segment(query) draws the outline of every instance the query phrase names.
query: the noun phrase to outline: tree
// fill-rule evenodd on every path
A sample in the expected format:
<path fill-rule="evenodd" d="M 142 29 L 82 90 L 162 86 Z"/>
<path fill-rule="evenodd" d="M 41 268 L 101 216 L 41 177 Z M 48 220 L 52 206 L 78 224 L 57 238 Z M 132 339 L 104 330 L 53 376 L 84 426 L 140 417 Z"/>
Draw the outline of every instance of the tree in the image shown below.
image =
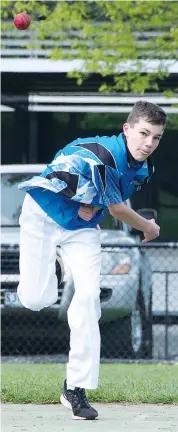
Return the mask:
<path fill-rule="evenodd" d="M 113 76 L 113 83 L 109 86 L 104 81 L 100 88 L 101 91 L 129 91 L 143 93 L 149 89 L 159 89 L 158 79 L 162 79 L 169 75 L 166 60 L 174 61 L 178 59 L 178 10 L 177 1 L 60 1 L 1 1 L 2 16 L 4 20 L 2 28 L 12 27 L 12 18 L 18 12 L 25 11 L 30 13 L 32 17 L 31 29 L 36 31 L 35 39 L 39 38 L 38 43 L 32 42 L 39 46 L 43 46 L 44 39 L 50 39 L 55 42 L 50 54 L 51 59 L 79 59 L 83 61 L 83 70 L 71 72 L 69 76 L 76 77 L 79 85 L 90 74 L 94 72 L 100 73 L 102 77 Z M 150 61 L 157 59 L 157 65 L 152 73 L 147 72 Z M 146 72 L 142 73 L 144 64 Z M 9 23 L 4 21 L 11 18 Z"/>

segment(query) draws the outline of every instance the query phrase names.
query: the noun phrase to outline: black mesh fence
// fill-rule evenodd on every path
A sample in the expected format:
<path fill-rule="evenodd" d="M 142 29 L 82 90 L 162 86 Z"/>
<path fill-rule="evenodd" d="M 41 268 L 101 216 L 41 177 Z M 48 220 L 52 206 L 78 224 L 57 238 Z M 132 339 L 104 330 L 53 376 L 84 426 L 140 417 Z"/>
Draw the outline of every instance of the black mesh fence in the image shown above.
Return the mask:
<path fill-rule="evenodd" d="M 131 242 L 126 244 L 102 244 L 102 262 L 100 286 L 101 290 L 100 295 L 102 314 L 100 321 L 101 341 L 101 357 L 109 359 L 178 359 L 178 243 L 160 243 L 136 244 Z M 67 321 L 67 310 L 70 304 L 74 291 L 73 282 L 69 275 L 65 274 L 59 248 L 56 266 L 56 271 L 58 278 L 58 300 L 56 304 L 39 312 L 33 312 L 22 307 L 16 293 L 19 277 L 19 251 L 17 246 L 3 245 L 1 253 L 1 323 L 2 355 L 68 354 L 70 333 Z"/>

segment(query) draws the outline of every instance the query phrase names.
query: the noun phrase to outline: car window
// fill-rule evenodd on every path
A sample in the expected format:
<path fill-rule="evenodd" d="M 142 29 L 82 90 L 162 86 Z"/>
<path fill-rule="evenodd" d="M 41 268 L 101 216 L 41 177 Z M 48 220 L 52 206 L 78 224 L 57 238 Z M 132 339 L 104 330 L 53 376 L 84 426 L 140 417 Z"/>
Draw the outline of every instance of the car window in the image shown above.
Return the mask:
<path fill-rule="evenodd" d="M 34 173 L 2 173 L 1 176 L 1 226 L 15 226 L 19 225 L 19 218 L 25 194 L 25 191 L 20 191 L 18 188 L 18 184 L 23 181 L 27 180 L 35 175 Z"/>

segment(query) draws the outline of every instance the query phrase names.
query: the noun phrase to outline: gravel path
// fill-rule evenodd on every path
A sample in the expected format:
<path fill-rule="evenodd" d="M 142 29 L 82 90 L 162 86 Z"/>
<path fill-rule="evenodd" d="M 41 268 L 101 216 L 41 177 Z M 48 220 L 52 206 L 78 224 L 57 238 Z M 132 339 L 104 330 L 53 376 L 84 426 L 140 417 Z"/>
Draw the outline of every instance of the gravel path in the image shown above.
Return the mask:
<path fill-rule="evenodd" d="M 178 406 L 170 405 L 150 405 L 144 404 L 140 405 L 118 404 L 93 404 L 99 413 L 99 418 L 95 421 L 74 421 L 71 417 L 71 412 L 67 410 L 61 405 L 27 405 L 1 404 L 2 424 L 2 432 L 9 432 L 80 432 L 87 431 L 102 432 L 159 432 L 178 432 Z"/>

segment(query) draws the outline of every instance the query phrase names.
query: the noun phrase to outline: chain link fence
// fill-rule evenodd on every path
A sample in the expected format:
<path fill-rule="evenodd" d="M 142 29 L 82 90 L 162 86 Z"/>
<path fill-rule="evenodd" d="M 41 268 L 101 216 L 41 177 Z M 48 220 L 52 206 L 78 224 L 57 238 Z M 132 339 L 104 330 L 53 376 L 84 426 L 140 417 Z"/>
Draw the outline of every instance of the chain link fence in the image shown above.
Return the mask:
<path fill-rule="evenodd" d="M 100 296 L 102 315 L 100 320 L 101 342 L 101 357 L 108 359 L 160 359 L 165 360 L 178 358 L 178 243 L 149 243 L 145 245 L 132 243 L 132 239 L 130 243 L 116 244 L 110 243 L 102 245 L 102 263 L 101 267 Z M 56 304 L 39 312 L 33 312 L 22 307 L 16 293 L 19 277 L 19 250 L 17 246 L 3 245 L 1 253 L 1 325 L 2 355 L 68 354 L 69 348 L 69 330 L 67 322 L 67 311 L 74 293 L 73 280 L 69 270 L 64 262 L 61 250 L 57 249 L 56 271 L 58 278 L 58 300 Z"/>

